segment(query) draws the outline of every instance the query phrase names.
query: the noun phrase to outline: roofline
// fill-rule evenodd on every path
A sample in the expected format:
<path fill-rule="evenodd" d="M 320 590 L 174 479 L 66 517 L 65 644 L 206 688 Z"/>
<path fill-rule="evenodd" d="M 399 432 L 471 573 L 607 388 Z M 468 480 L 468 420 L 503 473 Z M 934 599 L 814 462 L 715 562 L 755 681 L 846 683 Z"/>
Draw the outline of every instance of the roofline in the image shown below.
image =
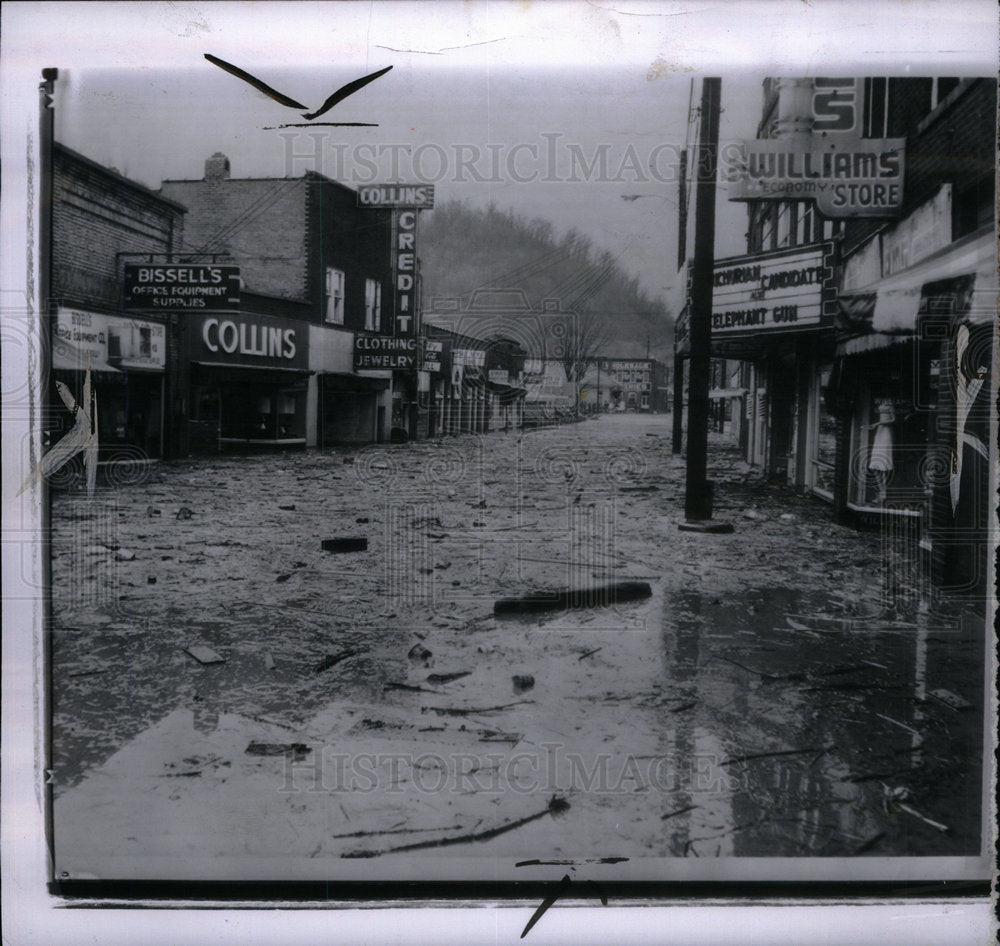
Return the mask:
<path fill-rule="evenodd" d="M 57 141 L 53 141 L 53 151 L 60 151 L 75 160 L 111 179 L 126 183 L 132 188 L 160 203 L 168 205 L 186 214 L 189 208 L 179 202 L 166 197 L 146 185 L 136 182 L 117 171 L 107 167 Z"/>

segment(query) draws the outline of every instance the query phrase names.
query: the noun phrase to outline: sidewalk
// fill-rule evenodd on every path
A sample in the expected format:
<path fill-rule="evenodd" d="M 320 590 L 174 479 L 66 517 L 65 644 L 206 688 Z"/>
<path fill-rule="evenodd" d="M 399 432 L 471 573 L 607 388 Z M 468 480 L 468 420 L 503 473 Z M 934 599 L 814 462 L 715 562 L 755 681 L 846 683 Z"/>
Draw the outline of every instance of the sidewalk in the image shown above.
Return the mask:
<path fill-rule="evenodd" d="M 735 523 L 732 536 L 682 533 L 684 458 L 671 456 L 669 417 L 630 414 L 545 430 L 354 450 L 164 464 L 147 483 L 87 501 L 57 494 L 53 507 L 55 822 L 57 868 L 72 877 L 149 870 L 189 877 L 221 870 L 217 857 L 315 860 L 317 875 L 434 876 L 425 855 L 499 857 L 508 877 L 511 859 L 976 855 L 979 849 L 983 676 L 982 626 L 967 617 L 884 609 L 881 537 L 836 526 L 824 504 L 768 485 L 714 434 L 709 448 L 717 516 Z M 625 579 L 649 582 L 652 596 L 636 603 L 499 619 L 492 614 L 495 599 L 551 588 L 581 588 Z M 323 539 L 367 537 L 366 552 L 322 552 Z M 223 662 L 202 664 L 185 650 L 209 647 Z"/>

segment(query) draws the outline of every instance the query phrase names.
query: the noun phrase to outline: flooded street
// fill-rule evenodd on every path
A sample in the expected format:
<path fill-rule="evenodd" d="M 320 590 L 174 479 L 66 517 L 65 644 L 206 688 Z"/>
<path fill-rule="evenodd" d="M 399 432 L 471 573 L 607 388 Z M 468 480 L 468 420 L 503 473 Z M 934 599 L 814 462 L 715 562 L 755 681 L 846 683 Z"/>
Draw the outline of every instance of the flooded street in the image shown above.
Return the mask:
<path fill-rule="evenodd" d="M 53 722 L 56 865 L 68 877 L 99 875 L 143 859 L 184 877 L 210 868 L 211 857 L 410 860 L 412 876 L 424 876 L 427 854 L 536 862 L 596 859 L 927 855 L 977 856 L 982 792 L 983 624 L 973 614 L 921 605 L 916 569 L 879 536 L 837 526 L 827 505 L 765 483 L 721 436 L 710 443 L 709 476 L 715 483 L 716 517 L 734 523 L 733 535 L 682 533 L 684 458 L 670 455 L 668 416 L 624 415 L 535 431 L 330 451 L 164 463 L 145 480 L 105 490 L 89 503 L 77 492 L 55 493 L 53 505 Z M 507 617 L 493 613 L 496 600 L 561 589 L 578 592 L 566 607 Z M 361 551 L 324 551 L 323 542 L 367 538 Z M 633 582 L 634 600 L 617 600 L 612 583 Z"/>

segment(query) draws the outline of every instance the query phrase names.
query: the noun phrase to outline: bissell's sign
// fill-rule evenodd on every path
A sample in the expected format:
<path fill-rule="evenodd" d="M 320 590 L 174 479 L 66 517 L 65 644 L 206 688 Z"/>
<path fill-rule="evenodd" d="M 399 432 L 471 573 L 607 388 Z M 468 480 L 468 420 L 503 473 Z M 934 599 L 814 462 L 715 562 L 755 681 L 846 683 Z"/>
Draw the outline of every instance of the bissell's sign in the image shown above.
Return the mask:
<path fill-rule="evenodd" d="M 239 307 L 239 267 L 202 264 L 168 265 L 140 264 L 125 264 L 125 285 L 126 307 L 131 309 L 232 311 Z"/>
<path fill-rule="evenodd" d="M 416 338 L 405 338 L 375 335 L 356 335 L 354 345 L 354 357 L 353 362 L 355 370 L 411 370 L 416 368 L 418 352 L 418 343 Z"/>
<path fill-rule="evenodd" d="M 263 315 L 233 315 L 227 316 L 207 316 L 190 324 L 190 341 L 193 361 L 214 362 L 236 365 L 251 365 L 290 368 L 306 368 L 308 363 L 307 341 L 308 335 L 303 324 L 289 319 Z"/>
<path fill-rule="evenodd" d="M 764 331 L 795 331 L 813 329 L 819 326 L 834 295 L 830 257 L 832 250 L 829 244 L 787 251 L 717 260 L 714 267 L 711 327 L 713 336 L 754 334 Z"/>

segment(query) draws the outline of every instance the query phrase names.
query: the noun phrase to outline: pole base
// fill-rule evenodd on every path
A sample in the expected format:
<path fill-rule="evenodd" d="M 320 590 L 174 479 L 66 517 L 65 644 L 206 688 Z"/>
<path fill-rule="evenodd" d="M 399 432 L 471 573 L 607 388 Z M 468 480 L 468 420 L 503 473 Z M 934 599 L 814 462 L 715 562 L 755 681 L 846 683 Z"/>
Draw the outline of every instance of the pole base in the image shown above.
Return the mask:
<path fill-rule="evenodd" d="M 684 531 L 713 534 L 728 534 L 734 532 L 734 527 L 732 523 L 715 520 L 686 520 L 677 524 L 680 531 Z"/>

